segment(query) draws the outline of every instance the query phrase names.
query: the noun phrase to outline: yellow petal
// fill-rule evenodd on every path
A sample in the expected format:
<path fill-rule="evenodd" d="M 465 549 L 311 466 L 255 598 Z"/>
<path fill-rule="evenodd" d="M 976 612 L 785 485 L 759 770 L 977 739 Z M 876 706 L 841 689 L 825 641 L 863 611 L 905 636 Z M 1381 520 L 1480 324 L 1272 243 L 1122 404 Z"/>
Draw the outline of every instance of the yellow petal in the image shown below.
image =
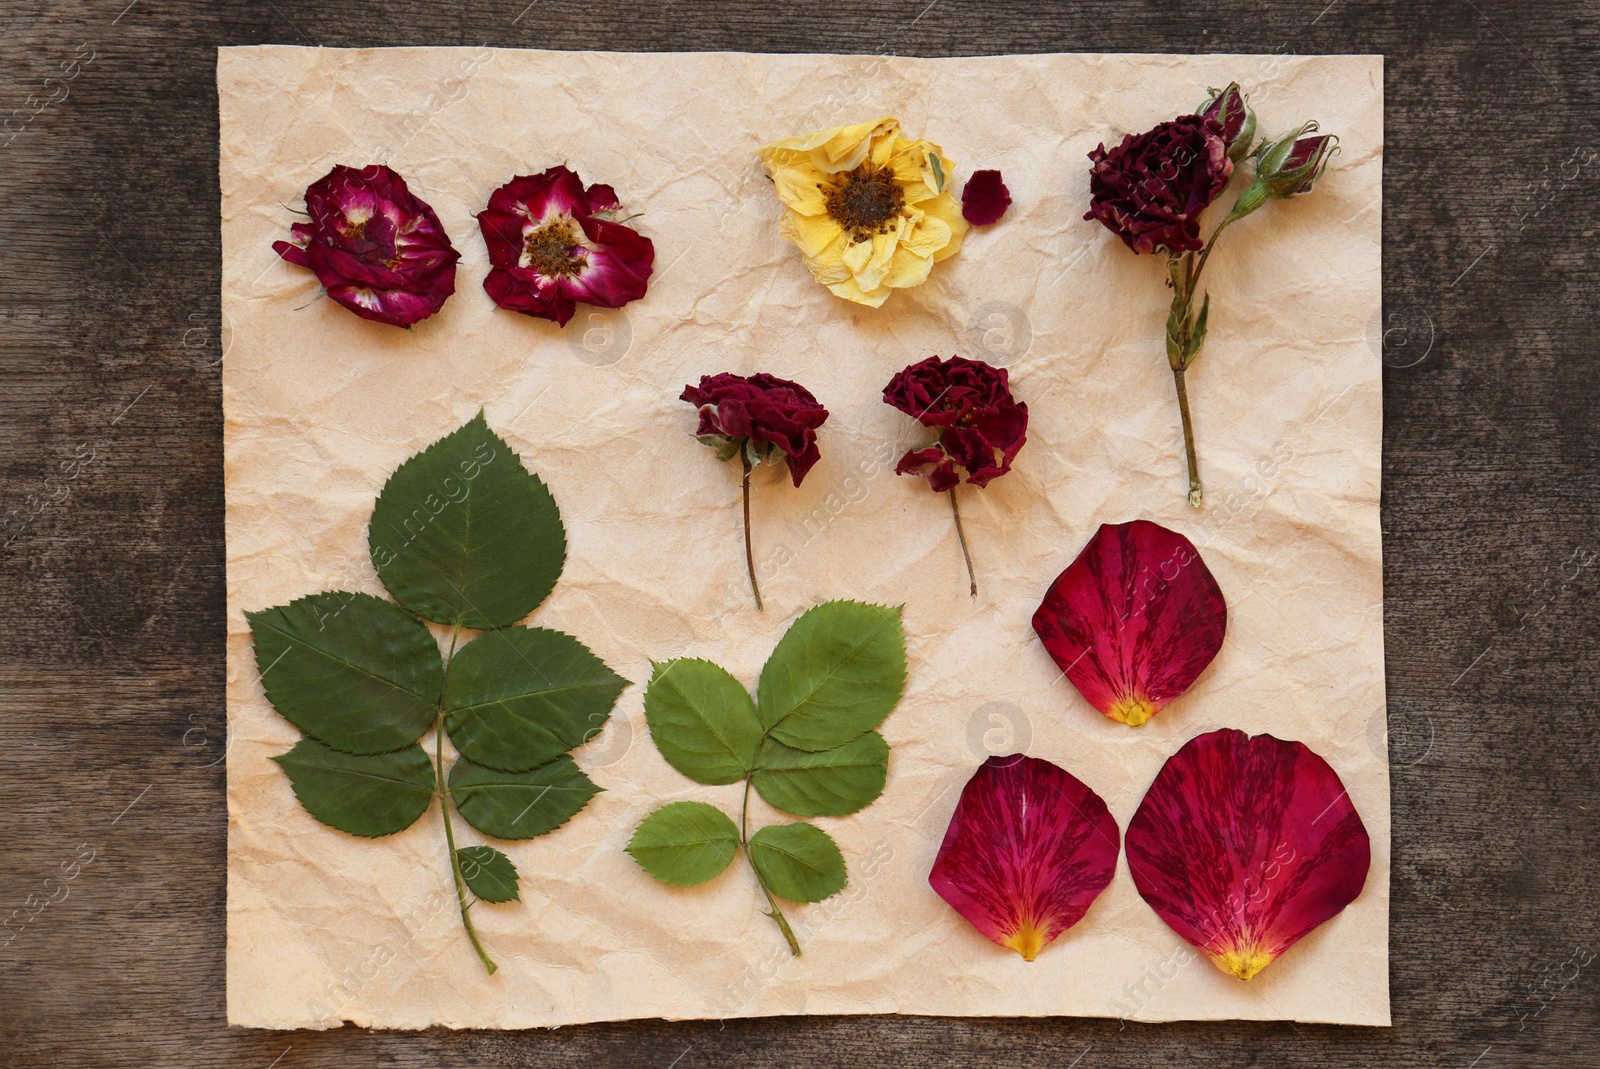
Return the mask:
<path fill-rule="evenodd" d="M 870 292 L 861 289 L 854 279 L 848 279 L 827 286 L 835 295 L 869 307 L 880 307 L 893 290 L 885 286 Z"/>
<path fill-rule="evenodd" d="M 780 201 L 798 213 L 809 216 L 823 215 L 826 211 L 826 194 L 823 188 L 830 177 L 807 164 L 781 168 L 772 175 Z"/>
<path fill-rule="evenodd" d="M 920 220 L 910 228 L 902 241 L 915 255 L 931 258 L 946 247 L 953 238 L 952 230 L 948 223 L 932 214 L 922 214 Z"/>
<path fill-rule="evenodd" d="M 829 215 L 803 215 L 793 211 L 786 211 L 779 225 L 780 234 L 795 244 L 808 257 L 816 256 L 844 233 L 838 223 Z"/>
<path fill-rule="evenodd" d="M 853 169 L 869 157 L 875 138 L 886 137 L 891 140 L 898 130 L 898 119 L 883 118 L 774 142 L 757 150 L 758 157 L 770 164 L 788 162 L 794 158 L 790 153 L 808 155 L 815 166 L 828 173 L 837 173 Z"/>
<path fill-rule="evenodd" d="M 896 250 L 892 259 L 888 273 L 884 277 L 883 284 L 890 288 L 906 288 L 919 285 L 926 280 L 931 270 L 933 260 L 931 256 L 919 256 L 902 243 Z"/>
<path fill-rule="evenodd" d="M 951 194 L 947 192 L 919 205 L 927 217 L 939 219 L 949 226 L 951 233 L 950 241 L 934 254 L 935 262 L 947 259 L 958 251 L 970 227 L 962 215 L 959 205 Z"/>

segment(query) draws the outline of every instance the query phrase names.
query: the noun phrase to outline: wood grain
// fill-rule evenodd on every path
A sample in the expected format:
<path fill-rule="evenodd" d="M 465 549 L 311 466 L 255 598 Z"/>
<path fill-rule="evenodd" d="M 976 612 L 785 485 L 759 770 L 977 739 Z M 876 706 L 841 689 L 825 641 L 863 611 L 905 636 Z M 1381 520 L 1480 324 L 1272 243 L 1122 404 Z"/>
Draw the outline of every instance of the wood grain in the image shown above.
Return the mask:
<path fill-rule="evenodd" d="M 0 908 L 18 935 L 0 931 L 0 1061 L 9 1066 L 271 1066 L 908 1065 L 1234 1065 L 1383 1067 L 1600 1066 L 1600 917 L 1591 894 L 1600 873 L 1597 590 L 1600 586 L 1600 404 L 1593 323 L 1600 284 L 1599 20 L 1589 3 L 1462 0 L 1076 4 L 947 0 L 863 4 L 511 2 L 67 1 L 7 4 L 0 14 L 0 153 L 0 469 L 6 544 L 0 562 L 9 611 L 0 616 Z M 1378 52 L 1388 54 L 1385 312 L 1372 328 L 1374 356 L 1387 362 L 1384 488 L 1386 627 L 1395 820 L 1392 1030 L 1263 1024 L 1144 1026 L 1108 1021 L 867 1017 L 598 1025 L 546 1033 L 264 1033 L 224 1027 L 223 543 L 219 372 L 227 334 L 220 319 L 215 46 L 267 42 L 330 45 L 448 44 L 643 50 L 882 51 L 919 55 L 1054 51 Z"/>

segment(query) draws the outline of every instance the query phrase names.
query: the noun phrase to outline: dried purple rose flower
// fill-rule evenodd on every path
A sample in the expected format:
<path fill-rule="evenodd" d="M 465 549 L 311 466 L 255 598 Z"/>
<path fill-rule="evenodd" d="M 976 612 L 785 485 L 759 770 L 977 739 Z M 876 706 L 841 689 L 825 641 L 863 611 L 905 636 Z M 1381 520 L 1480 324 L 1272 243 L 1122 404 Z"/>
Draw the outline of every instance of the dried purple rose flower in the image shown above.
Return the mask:
<path fill-rule="evenodd" d="M 1221 91 L 1212 89 L 1209 101 L 1200 113 L 1202 117 L 1216 122 L 1227 147 L 1229 158 L 1238 164 L 1249 152 L 1256 128 L 1256 118 L 1237 82 L 1233 82 Z"/>
<path fill-rule="evenodd" d="M 477 215 L 492 265 L 483 286 L 500 308 L 566 325 L 580 303 L 615 309 L 644 295 L 653 269 L 654 249 L 650 239 L 609 218 L 620 206 L 614 190 L 606 184 L 585 188 L 581 179 L 565 166 L 555 166 L 535 176 L 517 176 L 491 194 L 487 207 Z"/>
<path fill-rule="evenodd" d="M 406 328 L 436 313 L 454 290 L 455 265 L 459 259 L 432 208 L 410 192 L 404 180 L 387 166 L 373 165 L 360 170 L 340 164 L 305 190 L 305 201 L 310 221 L 291 226 L 291 241 L 276 241 L 272 247 L 283 259 L 314 271 L 329 297 L 363 318 Z"/>

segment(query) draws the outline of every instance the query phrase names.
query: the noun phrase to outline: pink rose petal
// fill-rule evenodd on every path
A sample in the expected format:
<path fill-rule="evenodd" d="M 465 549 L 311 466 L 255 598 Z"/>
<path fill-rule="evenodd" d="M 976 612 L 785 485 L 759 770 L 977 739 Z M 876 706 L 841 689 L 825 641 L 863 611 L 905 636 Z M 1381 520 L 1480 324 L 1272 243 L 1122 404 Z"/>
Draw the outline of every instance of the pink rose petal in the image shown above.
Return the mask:
<path fill-rule="evenodd" d="M 1360 894 L 1370 865 L 1369 837 L 1335 770 L 1303 744 L 1224 728 L 1193 739 L 1164 764 L 1128 826 L 1126 841 L 1128 863 L 1139 893 L 1167 925 L 1228 973 L 1247 981 L 1317 926 L 1334 917 Z"/>
<path fill-rule="evenodd" d="M 1052 658 L 1087 700 L 1105 715 L 1134 727 L 1143 723 L 1192 685 L 1220 649 L 1226 629 L 1226 603 L 1217 584 L 1189 539 L 1150 521 L 1138 520 L 1116 525 L 1102 525 L 1073 563 L 1055 580 L 1033 618 L 1033 626 Z"/>
<path fill-rule="evenodd" d="M 1046 760 L 1016 755 L 989 758 L 966 784 L 928 879 L 933 889 L 986 937 L 1032 961 L 1042 948 L 1079 921 L 1113 876 L 1120 845 L 1119 830 L 1102 799 L 1074 776 Z"/>

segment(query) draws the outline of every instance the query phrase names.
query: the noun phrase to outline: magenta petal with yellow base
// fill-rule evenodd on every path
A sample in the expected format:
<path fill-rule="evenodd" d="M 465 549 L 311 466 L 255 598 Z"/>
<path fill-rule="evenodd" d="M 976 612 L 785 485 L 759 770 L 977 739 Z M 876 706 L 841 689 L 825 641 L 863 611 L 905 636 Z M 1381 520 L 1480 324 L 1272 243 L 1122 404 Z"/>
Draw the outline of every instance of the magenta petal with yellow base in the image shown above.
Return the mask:
<path fill-rule="evenodd" d="M 1337 914 L 1360 894 L 1371 862 L 1369 836 L 1342 783 L 1328 763 L 1301 743 L 1226 728 L 1193 738 L 1162 767 L 1128 826 L 1126 843 L 1129 868 L 1141 896 L 1176 933 L 1200 950 L 1222 971 L 1248 981 L 1302 937 Z"/>
<path fill-rule="evenodd" d="M 1112 879 L 1120 846 L 1120 831 L 1102 799 L 1074 776 L 1046 760 L 1016 755 L 989 758 L 966 784 L 928 879 L 934 890 L 987 938 L 1033 961 L 1042 948 L 1078 921 Z"/>
<path fill-rule="evenodd" d="M 1033 626 L 1051 657 L 1085 698 L 1106 716 L 1134 727 L 1142 724 L 1192 685 L 1220 650 L 1226 628 L 1227 611 L 1222 592 L 1191 542 L 1185 536 L 1149 521 L 1137 520 L 1115 525 L 1102 525 L 1070 566 L 1054 581 L 1033 618 Z"/>

